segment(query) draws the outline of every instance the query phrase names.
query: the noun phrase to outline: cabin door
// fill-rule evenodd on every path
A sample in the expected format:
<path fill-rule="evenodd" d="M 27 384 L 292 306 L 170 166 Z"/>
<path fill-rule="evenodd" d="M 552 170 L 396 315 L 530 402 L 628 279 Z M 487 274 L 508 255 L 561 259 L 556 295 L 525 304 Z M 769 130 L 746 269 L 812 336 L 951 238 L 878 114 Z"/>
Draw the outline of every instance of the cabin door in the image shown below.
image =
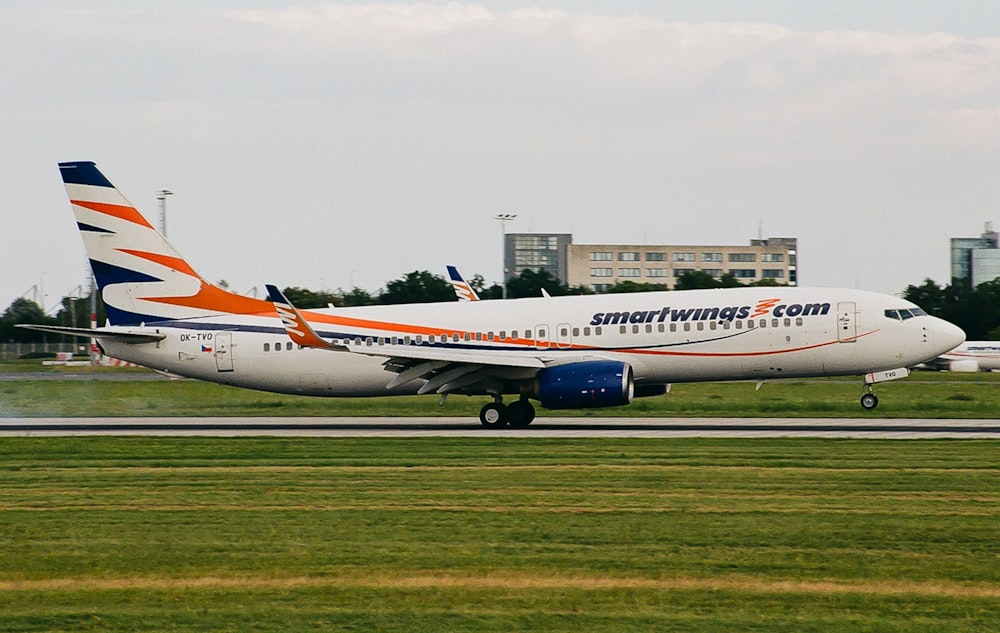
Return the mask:
<path fill-rule="evenodd" d="M 841 302 L 837 304 L 837 315 L 838 341 L 845 343 L 851 343 L 857 341 L 857 315 L 855 302 Z"/>

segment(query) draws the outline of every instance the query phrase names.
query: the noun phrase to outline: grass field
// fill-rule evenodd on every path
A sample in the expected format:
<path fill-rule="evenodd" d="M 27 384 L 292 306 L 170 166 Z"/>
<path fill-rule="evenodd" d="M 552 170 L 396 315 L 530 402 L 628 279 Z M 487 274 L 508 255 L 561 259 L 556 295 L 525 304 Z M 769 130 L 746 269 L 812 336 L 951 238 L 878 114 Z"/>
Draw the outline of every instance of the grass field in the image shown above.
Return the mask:
<path fill-rule="evenodd" d="M 753 382 L 690 384 L 678 384 L 665 396 L 639 399 L 627 407 L 593 410 L 556 412 L 539 410 L 539 416 L 571 415 L 673 417 L 764 417 L 967 418 L 1000 418 L 1000 374 L 955 374 L 919 371 L 907 379 L 876 385 L 881 404 L 874 412 L 865 412 L 858 403 L 862 390 L 861 379 L 791 380 L 768 382 L 757 392 Z M 39 380 L 29 378 L 0 381 L 0 417 L 91 416 L 465 416 L 475 418 L 486 397 L 451 396 L 442 407 L 437 396 L 354 399 L 340 399 L 277 395 L 188 380 L 169 381 Z M 88 368 L 49 369 L 52 374 L 79 374 Z M 98 367 L 97 373 L 114 373 L 122 371 Z M 23 372 L 23 362 L 13 366 Z M 138 369 L 124 375 L 137 375 Z"/>
<path fill-rule="evenodd" d="M 0 630 L 7 631 L 714 631 L 1000 631 L 1000 469 L 995 441 L 722 440 L 718 439 L 633 440 L 170 438 L 97 438 L 0 438 Z"/>

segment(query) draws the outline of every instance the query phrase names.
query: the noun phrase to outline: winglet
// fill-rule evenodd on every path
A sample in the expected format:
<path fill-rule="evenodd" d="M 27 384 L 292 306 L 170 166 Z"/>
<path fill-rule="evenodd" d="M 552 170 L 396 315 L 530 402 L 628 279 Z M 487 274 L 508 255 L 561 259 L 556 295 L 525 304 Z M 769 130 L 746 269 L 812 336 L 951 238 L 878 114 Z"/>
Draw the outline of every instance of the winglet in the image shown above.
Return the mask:
<path fill-rule="evenodd" d="M 477 294 L 468 282 L 466 282 L 455 266 L 447 265 L 447 270 L 450 283 L 454 289 L 459 301 L 478 301 L 479 298 Z"/>
<path fill-rule="evenodd" d="M 276 286 L 267 283 L 268 298 L 273 304 L 289 336 L 294 343 L 303 347 L 330 349 L 342 349 L 342 347 L 333 344 L 321 338 L 308 323 L 302 314 L 291 303 Z"/>

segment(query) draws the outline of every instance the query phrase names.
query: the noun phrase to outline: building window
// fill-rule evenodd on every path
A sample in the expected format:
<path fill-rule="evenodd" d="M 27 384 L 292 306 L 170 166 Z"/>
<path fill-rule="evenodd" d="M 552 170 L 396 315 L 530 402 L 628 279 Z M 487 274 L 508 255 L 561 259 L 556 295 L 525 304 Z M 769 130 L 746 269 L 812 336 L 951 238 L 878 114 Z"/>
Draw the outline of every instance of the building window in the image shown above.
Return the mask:
<path fill-rule="evenodd" d="M 678 262 L 695 262 L 695 254 L 690 252 L 679 252 L 673 254 L 673 261 Z"/>
<path fill-rule="evenodd" d="M 683 268 L 674 268 L 674 277 L 677 278 L 687 273 L 693 273 L 695 269 Z"/>
<path fill-rule="evenodd" d="M 514 248 L 517 250 L 558 250 L 558 237 L 554 236 L 536 235 L 516 235 L 514 238 Z"/>
<path fill-rule="evenodd" d="M 666 254 L 665 252 L 646 252 L 645 257 L 646 261 L 651 262 L 663 262 L 667 261 Z"/>
<path fill-rule="evenodd" d="M 593 291 L 596 293 L 602 293 L 606 292 L 609 288 L 611 284 L 592 284 L 591 286 Z"/>
<path fill-rule="evenodd" d="M 701 255 L 701 262 L 723 262 L 723 254 L 720 252 L 703 252 Z"/>
<path fill-rule="evenodd" d="M 720 279 L 723 273 L 722 269 L 703 269 L 702 271 L 707 274 L 711 275 L 714 279 Z"/>
<path fill-rule="evenodd" d="M 748 279 L 756 277 L 756 269 L 731 269 L 730 274 L 734 277 L 738 279 Z"/>
<path fill-rule="evenodd" d="M 640 268 L 618 268 L 618 277 L 640 277 Z"/>
<path fill-rule="evenodd" d="M 761 256 L 761 262 L 784 262 L 784 253 L 763 253 Z"/>
<path fill-rule="evenodd" d="M 761 271 L 762 275 L 762 278 L 771 279 L 784 279 L 784 270 L 776 269 L 765 269 Z"/>
<path fill-rule="evenodd" d="M 646 276 L 653 278 L 663 278 L 669 276 L 669 269 L 665 268 L 646 268 Z"/>
<path fill-rule="evenodd" d="M 589 257 L 590 261 L 612 261 L 614 255 L 610 252 L 590 252 Z"/>
<path fill-rule="evenodd" d="M 590 268 L 590 277 L 613 277 L 613 268 Z"/>
<path fill-rule="evenodd" d="M 629 252 L 619 252 L 618 257 L 618 261 L 639 261 L 641 255 L 637 252 L 627 251 Z"/>
<path fill-rule="evenodd" d="M 756 262 L 756 253 L 730 253 L 728 257 L 728 262 Z"/>

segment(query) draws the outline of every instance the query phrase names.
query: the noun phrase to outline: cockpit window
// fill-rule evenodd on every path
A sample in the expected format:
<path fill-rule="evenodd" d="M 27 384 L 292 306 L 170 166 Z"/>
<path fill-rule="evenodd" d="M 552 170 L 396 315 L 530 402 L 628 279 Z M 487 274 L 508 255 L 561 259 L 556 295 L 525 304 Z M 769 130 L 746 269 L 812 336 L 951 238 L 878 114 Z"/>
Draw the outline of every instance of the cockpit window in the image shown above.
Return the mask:
<path fill-rule="evenodd" d="M 927 316 L 927 313 L 922 309 L 914 307 L 915 308 L 894 310 L 890 309 L 885 310 L 884 314 L 888 318 L 899 320 L 905 320 L 919 316 Z"/>

